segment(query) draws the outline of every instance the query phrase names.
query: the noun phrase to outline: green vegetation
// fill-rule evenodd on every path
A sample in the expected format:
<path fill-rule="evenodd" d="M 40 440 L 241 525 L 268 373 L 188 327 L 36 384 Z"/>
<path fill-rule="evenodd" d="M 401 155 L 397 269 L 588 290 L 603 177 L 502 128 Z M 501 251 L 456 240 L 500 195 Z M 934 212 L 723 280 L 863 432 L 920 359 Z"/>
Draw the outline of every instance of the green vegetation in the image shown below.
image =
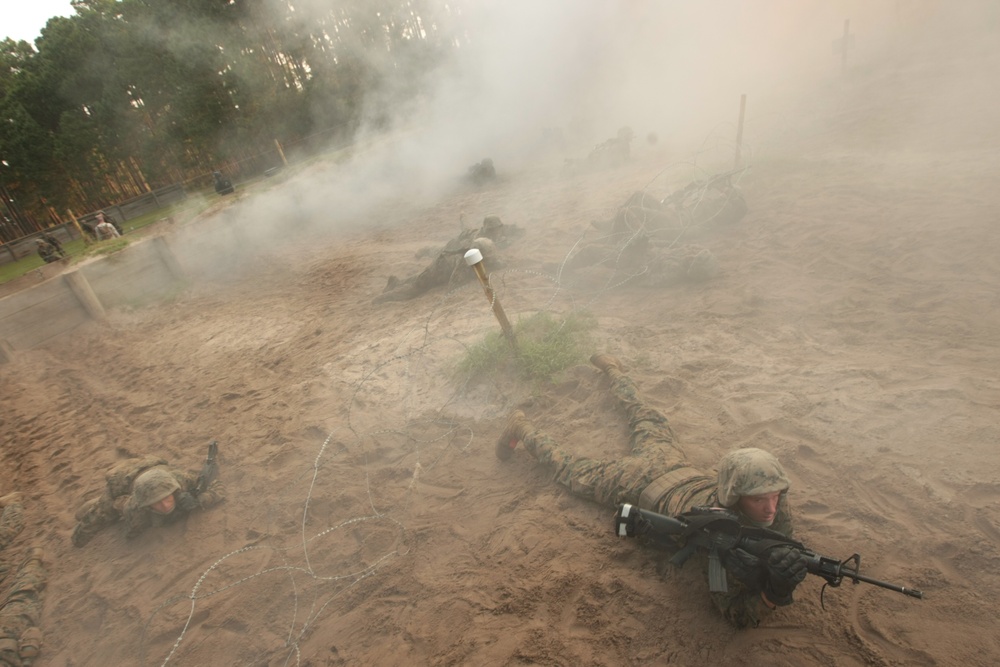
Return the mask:
<path fill-rule="evenodd" d="M 26 273 L 42 266 L 44 262 L 38 254 L 34 253 L 18 261 L 0 265 L 0 284 L 21 276 Z"/>
<path fill-rule="evenodd" d="M 94 243 L 89 249 L 87 254 L 102 255 L 110 254 L 124 248 L 129 244 L 129 240 L 125 237 L 120 237 Z"/>
<path fill-rule="evenodd" d="M 122 224 L 126 237 L 100 242 L 93 242 L 88 245 L 80 239 L 63 243 L 63 248 L 67 254 L 69 263 L 74 263 L 87 256 L 108 254 L 126 247 L 131 239 L 128 234 L 171 216 L 180 222 L 198 215 L 210 205 L 210 200 L 195 196 L 185 201 L 150 212 L 136 218 L 129 220 Z M 0 265 L 0 284 L 15 279 L 43 265 L 44 261 L 34 252 L 17 261 Z"/>
<path fill-rule="evenodd" d="M 0 38 L 0 209 L 8 210 L 14 226 L 0 229 L 0 242 L 31 234 L 56 211 L 88 211 L 174 183 L 211 188 L 211 171 L 219 170 L 232 180 L 243 184 L 290 160 L 296 164 L 330 147 L 348 145 L 366 110 L 396 107 L 422 94 L 425 80 L 457 45 L 456 33 L 467 39 L 460 8 L 417 0 L 353 0 L 309 5 L 231 1 L 74 0 L 75 16 L 51 18 L 35 44 Z M 377 126 L 389 123 L 388 115 L 367 118 Z"/>
<path fill-rule="evenodd" d="M 514 328 L 519 354 L 515 355 L 503 333 L 498 331 L 488 333 L 482 341 L 469 347 L 465 356 L 459 363 L 457 370 L 460 377 L 465 380 L 513 374 L 521 378 L 538 382 L 550 382 L 554 375 L 567 368 L 585 361 L 590 351 L 590 332 L 597 326 L 594 318 L 586 313 L 571 313 L 565 320 L 557 320 L 550 313 L 540 312 L 515 323 Z"/>

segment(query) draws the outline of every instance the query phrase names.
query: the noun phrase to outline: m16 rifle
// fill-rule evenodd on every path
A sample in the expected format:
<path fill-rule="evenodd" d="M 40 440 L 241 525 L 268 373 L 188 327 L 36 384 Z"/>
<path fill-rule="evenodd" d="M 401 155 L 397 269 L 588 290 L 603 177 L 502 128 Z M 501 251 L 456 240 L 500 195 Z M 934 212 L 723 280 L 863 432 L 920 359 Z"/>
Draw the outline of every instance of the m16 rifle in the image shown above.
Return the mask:
<path fill-rule="evenodd" d="M 193 495 L 198 496 L 206 490 L 218 474 L 218 466 L 216 460 L 218 446 L 216 441 L 213 440 L 208 447 L 208 451 L 205 463 L 199 474 Z"/>
<path fill-rule="evenodd" d="M 711 592 L 727 592 L 728 586 L 723 564 L 730 551 L 741 549 L 763 560 L 771 549 L 781 547 L 795 549 L 806 559 L 808 573 L 821 577 L 826 581 L 820 593 L 821 606 L 826 586 L 839 587 L 845 578 L 857 584 L 863 582 L 898 592 L 911 597 L 922 599 L 924 594 L 919 590 L 886 582 L 860 574 L 860 555 L 856 553 L 844 560 L 821 555 L 809 549 L 803 544 L 772 530 L 741 525 L 735 512 L 723 508 L 697 507 L 676 517 L 669 517 L 628 504 L 620 506 L 615 518 L 615 533 L 620 537 L 643 537 L 660 546 L 679 547 L 671 562 L 680 567 L 696 550 L 707 552 L 709 560 L 709 583 Z"/>

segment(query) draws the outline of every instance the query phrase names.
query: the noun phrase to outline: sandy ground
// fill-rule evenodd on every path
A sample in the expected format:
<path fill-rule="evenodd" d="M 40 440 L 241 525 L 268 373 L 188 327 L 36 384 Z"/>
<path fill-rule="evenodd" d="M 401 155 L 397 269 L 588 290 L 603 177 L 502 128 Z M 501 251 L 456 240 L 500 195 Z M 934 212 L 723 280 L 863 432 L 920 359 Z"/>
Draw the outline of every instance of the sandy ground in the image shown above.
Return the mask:
<path fill-rule="evenodd" d="M 600 278 L 560 290 L 538 268 L 561 257 L 638 187 L 677 188 L 676 156 L 640 146 L 632 163 L 617 170 L 570 175 L 549 168 L 513 175 L 496 187 L 453 195 L 420 210 L 387 204 L 376 231 L 309 232 L 255 259 L 254 272 L 215 276 L 166 305 L 125 312 L 27 353 L 0 369 L 3 488 L 25 491 L 29 526 L 5 557 L 37 544 L 46 549 L 50 572 L 43 622 L 47 643 L 38 665 L 622 665 L 626 664 L 833 665 L 996 665 L 1000 660 L 996 602 L 1000 594 L 1000 262 L 997 251 L 999 133 L 995 127 L 997 52 L 924 43 L 802 96 L 758 150 L 741 184 L 751 210 L 742 222 L 696 239 L 717 255 L 723 272 L 706 284 L 649 290 L 630 285 L 605 290 Z M 609 458 L 625 451 L 625 425 L 599 374 L 586 363 L 537 388 L 494 378 L 474 386 L 456 384 L 452 372 L 464 349 L 496 325 L 475 283 L 404 303 L 370 304 L 389 274 L 419 270 L 416 252 L 492 212 L 529 230 L 501 284 L 500 295 L 512 320 L 543 309 L 558 315 L 586 309 L 598 319 L 593 348 L 619 355 L 646 396 L 669 415 L 691 461 L 708 469 L 729 449 L 756 445 L 776 453 L 788 469 L 799 538 L 821 553 L 841 557 L 860 552 L 865 574 L 924 589 L 925 601 L 864 585 L 828 589 L 820 606 L 821 580 L 811 576 L 797 591 L 797 602 L 756 630 L 734 631 L 713 612 L 698 569 L 664 570 L 655 554 L 611 536 L 610 512 L 556 487 L 524 450 L 502 465 L 492 452 L 505 415 L 515 406 L 577 452 Z M 156 453 L 196 470 L 210 439 L 218 439 L 229 498 L 223 506 L 129 542 L 111 528 L 80 550 L 68 542 L 77 505 L 100 491 L 104 469 L 125 455 Z M 970 92 L 940 111 L 927 111 L 925 95 L 945 85 Z"/>

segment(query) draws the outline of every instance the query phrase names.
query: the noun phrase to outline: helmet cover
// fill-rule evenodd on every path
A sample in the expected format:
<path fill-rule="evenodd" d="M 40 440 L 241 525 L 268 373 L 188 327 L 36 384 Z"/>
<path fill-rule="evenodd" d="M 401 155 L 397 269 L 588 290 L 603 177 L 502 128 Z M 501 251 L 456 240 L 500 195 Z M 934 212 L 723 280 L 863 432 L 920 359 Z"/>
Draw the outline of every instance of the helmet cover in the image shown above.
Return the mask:
<path fill-rule="evenodd" d="M 717 494 L 720 505 L 729 508 L 735 506 L 741 497 L 788 491 L 790 484 L 788 478 L 778 459 L 768 452 L 755 448 L 745 448 L 729 452 L 723 458 L 719 466 Z"/>

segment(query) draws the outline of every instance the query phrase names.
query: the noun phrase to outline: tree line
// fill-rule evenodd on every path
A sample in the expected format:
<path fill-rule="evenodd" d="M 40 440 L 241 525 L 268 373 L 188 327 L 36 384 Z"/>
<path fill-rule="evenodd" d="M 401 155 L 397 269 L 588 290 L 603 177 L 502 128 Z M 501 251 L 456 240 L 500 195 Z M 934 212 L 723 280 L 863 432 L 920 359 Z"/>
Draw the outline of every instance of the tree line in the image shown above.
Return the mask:
<path fill-rule="evenodd" d="M 289 150 L 305 152 L 347 140 L 362 122 L 389 122 L 389 110 L 419 95 L 428 74 L 460 43 L 456 4 L 440 7 L 431 0 L 352 0 L 290 3 L 267 0 L 72 0 L 75 16 L 51 18 L 34 44 L 5 38 L 0 47 L 0 241 L 9 241 L 60 221 L 66 209 L 89 211 L 171 184 L 205 180 L 214 169 L 235 177 L 256 173 L 281 164 L 275 141 Z"/>

